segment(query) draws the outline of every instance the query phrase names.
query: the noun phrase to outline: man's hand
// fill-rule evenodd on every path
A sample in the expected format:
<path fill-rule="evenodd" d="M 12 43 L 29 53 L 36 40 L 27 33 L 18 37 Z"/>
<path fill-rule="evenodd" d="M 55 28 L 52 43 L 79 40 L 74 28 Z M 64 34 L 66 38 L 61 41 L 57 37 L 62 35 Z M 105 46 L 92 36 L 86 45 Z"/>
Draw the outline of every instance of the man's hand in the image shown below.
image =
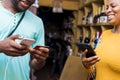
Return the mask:
<path fill-rule="evenodd" d="M 45 61 L 49 55 L 49 49 L 44 47 L 39 47 L 39 49 L 36 49 L 30 48 L 30 53 L 33 57 L 33 58 L 31 62 L 31 66 L 35 68 L 35 69 L 39 69 L 43 67 L 45 65 Z"/>
<path fill-rule="evenodd" d="M 4 40 L 0 41 L 0 52 L 2 52 L 9 56 L 22 56 L 26 54 L 29 50 L 27 46 L 21 45 L 16 42 L 15 43 L 15 39 L 23 39 L 21 36 L 17 35 L 13 35 L 8 38 Z"/>

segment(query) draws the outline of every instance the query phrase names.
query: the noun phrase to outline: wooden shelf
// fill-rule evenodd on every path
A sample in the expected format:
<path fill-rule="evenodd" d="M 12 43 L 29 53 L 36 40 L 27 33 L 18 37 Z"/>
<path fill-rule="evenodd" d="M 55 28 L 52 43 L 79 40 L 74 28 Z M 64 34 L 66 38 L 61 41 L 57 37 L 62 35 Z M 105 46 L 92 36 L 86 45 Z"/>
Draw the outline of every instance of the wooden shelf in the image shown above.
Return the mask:
<path fill-rule="evenodd" d="M 93 47 L 94 43 L 93 39 L 94 40 L 95 39 L 97 32 L 101 34 L 103 31 L 113 28 L 114 27 L 109 24 L 110 23 L 105 23 L 101 21 L 97 20 L 96 20 L 93 22 L 92 22 L 95 16 L 98 15 L 104 11 L 105 9 L 106 1 L 108 0 L 86 0 L 86 3 L 85 0 L 78 0 L 80 1 L 79 6 L 80 4 L 79 9 L 77 12 L 76 20 L 75 24 L 76 22 L 76 27 L 75 25 L 73 29 L 74 35 L 74 39 L 76 39 L 72 42 L 71 43 L 73 44 L 73 48 L 75 53 L 74 52 L 75 56 L 78 52 L 78 50 L 76 46 L 75 47 L 75 43 L 79 41 L 81 34 L 82 34 L 82 41 L 83 43 L 86 37 L 90 38 L 90 43 Z M 90 17 L 88 20 L 89 15 Z M 91 16 L 92 13 L 92 18 Z"/>
<path fill-rule="evenodd" d="M 79 9 L 82 10 L 84 9 L 84 6 L 82 4 Z"/>
<path fill-rule="evenodd" d="M 85 2 L 85 6 L 90 5 L 92 2 L 96 1 L 96 0 L 86 0 L 86 2 Z M 98 0 L 97 0 L 98 1 Z"/>
<path fill-rule="evenodd" d="M 85 3 L 85 5 L 91 4 L 91 3 L 95 2 L 101 4 L 105 3 L 104 2 L 103 0 L 87 0 Z"/>
<path fill-rule="evenodd" d="M 85 26 L 112 26 L 108 23 L 104 23 L 106 24 L 82 24 L 78 25 L 78 27 Z"/>

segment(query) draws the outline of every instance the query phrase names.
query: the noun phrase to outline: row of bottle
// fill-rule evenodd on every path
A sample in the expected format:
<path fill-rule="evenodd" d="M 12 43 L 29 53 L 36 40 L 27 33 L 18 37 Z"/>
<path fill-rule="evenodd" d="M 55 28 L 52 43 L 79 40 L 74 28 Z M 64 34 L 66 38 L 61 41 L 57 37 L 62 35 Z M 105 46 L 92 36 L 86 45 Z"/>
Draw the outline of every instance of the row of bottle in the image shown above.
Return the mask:
<path fill-rule="evenodd" d="M 68 19 L 64 19 L 63 24 L 64 28 L 72 28 L 73 26 L 73 22 L 74 18 L 70 17 L 66 18 Z"/>
<path fill-rule="evenodd" d="M 108 22 L 108 19 L 106 14 L 104 13 L 106 12 L 99 13 L 101 14 L 96 14 L 93 18 L 92 13 L 93 12 L 89 12 L 87 16 L 85 17 L 84 15 L 82 18 L 82 24 L 98 24 L 96 23 L 104 24 Z"/>
<path fill-rule="evenodd" d="M 105 6 L 104 5 L 96 12 L 98 13 L 94 13 L 94 17 L 92 11 L 88 12 L 87 16 L 83 16 L 82 19 L 82 23 L 80 24 L 98 24 L 96 23 L 104 24 L 108 22 L 108 19 L 106 14 L 105 13 Z"/>
<path fill-rule="evenodd" d="M 83 34 L 80 34 L 78 43 L 86 43 L 89 44 L 91 40 L 92 40 L 93 43 L 95 43 L 93 44 L 93 48 L 96 48 L 97 45 L 101 35 L 102 32 L 101 31 L 96 31 L 95 35 L 91 39 L 90 37 L 86 37 L 83 39 Z M 84 41 L 83 41 L 84 40 Z"/>

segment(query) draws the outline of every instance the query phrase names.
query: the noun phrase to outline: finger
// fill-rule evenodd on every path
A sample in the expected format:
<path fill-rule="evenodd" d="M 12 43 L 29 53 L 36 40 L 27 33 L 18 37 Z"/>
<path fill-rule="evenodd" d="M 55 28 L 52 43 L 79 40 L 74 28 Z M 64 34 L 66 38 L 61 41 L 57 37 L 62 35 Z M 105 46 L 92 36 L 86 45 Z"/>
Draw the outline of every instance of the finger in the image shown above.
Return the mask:
<path fill-rule="evenodd" d="M 27 50 L 19 50 L 13 49 L 15 50 L 11 50 L 11 53 L 17 53 L 19 55 L 23 55 L 27 53 L 28 53 L 29 50 L 25 49 Z"/>
<path fill-rule="evenodd" d="M 83 50 L 82 57 L 82 58 L 86 58 L 86 55 L 88 51 L 86 48 L 84 52 Z"/>
<path fill-rule="evenodd" d="M 38 55 L 44 57 L 48 57 L 48 53 L 46 52 L 42 52 L 39 50 L 35 50 L 33 54 L 32 52 L 32 55 Z"/>
<path fill-rule="evenodd" d="M 35 50 L 36 52 L 36 50 L 32 48 L 29 48 L 29 52 L 32 54 L 36 54 Z"/>
<path fill-rule="evenodd" d="M 87 67 L 94 65 L 96 62 L 100 61 L 100 58 L 96 56 L 96 57 L 93 58 L 92 56 L 91 59 L 89 58 L 84 59 L 83 64 Z"/>
<path fill-rule="evenodd" d="M 42 50 L 38 50 L 31 48 L 29 48 L 29 52 L 32 53 L 30 54 L 39 59 L 40 58 L 46 59 L 48 56 L 48 52 L 43 52 Z"/>
<path fill-rule="evenodd" d="M 11 46 L 13 49 L 20 50 L 20 51 L 27 50 L 29 51 L 29 47 L 15 43 L 12 43 Z"/>
<path fill-rule="evenodd" d="M 94 58 L 91 62 L 87 62 L 91 65 L 95 64 L 95 63 L 100 61 L 100 58 L 98 56 L 95 60 Z"/>
<path fill-rule="evenodd" d="M 85 58 L 82 60 L 83 62 L 88 64 L 89 62 L 89 64 L 96 61 L 98 57 L 96 56 L 93 57 Z"/>
<path fill-rule="evenodd" d="M 16 52 L 6 52 L 6 55 L 15 57 L 17 56 L 21 56 L 24 55 Z M 12 53 L 12 54 L 11 55 L 11 53 Z"/>
<path fill-rule="evenodd" d="M 46 60 L 46 57 L 42 56 L 43 55 L 34 54 L 34 57 L 37 59 L 42 60 Z"/>
<path fill-rule="evenodd" d="M 49 48 L 40 47 L 39 50 L 42 50 L 40 51 L 48 53 L 49 52 Z"/>
<path fill-rule="evenodd" d="M 37 55 L 45 57 L 48 57 L 48 54 L 47 53 L 43 53 L 39 51 Z"/>
<path fill-rule="evenodd" d="M 41 54 L 39 55 L 43 54 L 41 55 L 45 56 L 49 54 L 48 51 L 50 50 L 45 48 L 43 49 L 44 48 L 38 49 L 37 50 L 33 48 L 29 48 L 30 53 L 34 55 L 35 54 Z"/>
<path fill-rule="evenodd" d="M 37 56 L 41 55 L 41 51 L 37 50 L 33 48 L 29 48 L 29 50 L 30 54 L 34 56 L 35 55 L 39 55 Z"/>
<path fill-rule="evenodd" d="M 23 39 L 23 37 L 19 35 L 13 35 L 8 38 L 14 40 L 17 39 Z"/>
<path fill-rule="evenodd" d="M 98 56 L 92 56 L 94 57 L 90 57 L 86 59 L 86 62 L 91 62 L 96 60 L 96 61 L 100 59 Z"/>

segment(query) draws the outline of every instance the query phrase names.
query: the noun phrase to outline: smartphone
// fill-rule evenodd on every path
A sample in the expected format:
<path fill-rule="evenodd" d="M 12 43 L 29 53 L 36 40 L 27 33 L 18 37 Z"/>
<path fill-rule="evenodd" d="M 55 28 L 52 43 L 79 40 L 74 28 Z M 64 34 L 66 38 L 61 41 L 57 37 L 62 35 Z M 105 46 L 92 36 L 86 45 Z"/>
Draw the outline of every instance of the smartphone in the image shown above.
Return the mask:
<path fill-rule="evenodd" d="M 24 38 L 20 43 L 21 44 L 29 47 L 30 46 L 34 43 L 35 40 L 33 39 Z"/>
<path fill-rule="evenodd" d="M 37 50 L 41 47 L 48 48 L 50 47 L 48 46 L 44 46 L 38 45 L 33 48 Z"/>
<path fill-rule="evenodd" d="M 93 56 L 97 55 L 96 54 L 94 50 L 90 44 L 82 43 L 78 43 L 78 46 L 80 50 L 85 51 L 83 50 L 88 49 L 88 53 L 86 55 L 87 58 Z"/>

